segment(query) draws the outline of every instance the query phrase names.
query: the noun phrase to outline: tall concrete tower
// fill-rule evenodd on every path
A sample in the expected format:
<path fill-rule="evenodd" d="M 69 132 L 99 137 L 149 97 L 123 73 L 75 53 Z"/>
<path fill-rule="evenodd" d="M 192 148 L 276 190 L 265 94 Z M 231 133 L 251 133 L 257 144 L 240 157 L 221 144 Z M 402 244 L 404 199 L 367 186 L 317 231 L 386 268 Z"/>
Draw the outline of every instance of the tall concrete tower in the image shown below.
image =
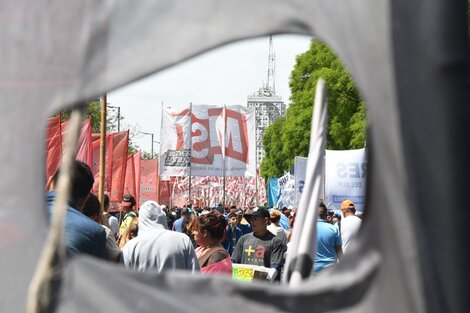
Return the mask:
<path fill-rule="evenodd" d="M 265 154 L 262 142 L 263 135 L 267 127 L 280 117 L 285 115 L 286 110 L 286 106 L 282 100 L 282 97 L 276 95 L 275 75 L 275 55 L 273 47 L 272 36 L 269 36 L 268 68 L 267 75 L 267 79 L 265 83 L 263 83 L 261 88 L 247 98 L 247 107 L 255 107 L 256 125 L 256 136 L 257 158 L 257 166 L 259 167 Z"/>

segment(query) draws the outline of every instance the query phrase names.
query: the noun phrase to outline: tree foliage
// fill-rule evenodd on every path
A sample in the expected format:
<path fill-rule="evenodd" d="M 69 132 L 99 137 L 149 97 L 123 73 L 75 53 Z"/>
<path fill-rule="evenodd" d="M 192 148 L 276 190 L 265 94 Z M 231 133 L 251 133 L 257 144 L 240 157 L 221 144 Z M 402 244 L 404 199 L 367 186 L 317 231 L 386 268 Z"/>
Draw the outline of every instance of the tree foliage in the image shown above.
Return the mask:
<path fill-rule="evenodd" d="M 122 115 L 118 116 L 116 110 L 107 110 L 107 121 L 106 132 L 116 132 L 118 129 L 118 119 L 121 124 L 121 131 L 129 129 L 129 138 L 128 155 L 136 152 L 140 149 L 132 140 L 138 130 L 138 125 L 128 125 L 121 122 L 125 119 Z M 92 128 L 92 133 L 100 133 L 101 129 L 101 104 L 99 99 L 95 99 L 87 101 L 88 116 L 91 120 Z M 67 109 L 60 112 L 62 122 L 68 120 L 71 114 L 71 110 Z"/>
<path fill-rule="evenodd" d="M 327 149 L 338 150 L 353 149 L 363 147 L 365 142 L 366 114 L 365 106 L 356 87 L 350 75 L 341 62 L 326 45 L 318 41 L 313 40 L 308 51 L 296 57 L 296 64 L 291 74 L 290 81 L 291 97 L 286 116 L 278 120 L 267 128 L 263 139 L 263 143 L 266 153 L 261 165 L 262 176 L 280 176 L 293 165 L 295 156 L 307 156 L 309 147 L 311 120 L 317 80 L 322 77 L 326 82 L 328 101 L 328 116 Z"/>

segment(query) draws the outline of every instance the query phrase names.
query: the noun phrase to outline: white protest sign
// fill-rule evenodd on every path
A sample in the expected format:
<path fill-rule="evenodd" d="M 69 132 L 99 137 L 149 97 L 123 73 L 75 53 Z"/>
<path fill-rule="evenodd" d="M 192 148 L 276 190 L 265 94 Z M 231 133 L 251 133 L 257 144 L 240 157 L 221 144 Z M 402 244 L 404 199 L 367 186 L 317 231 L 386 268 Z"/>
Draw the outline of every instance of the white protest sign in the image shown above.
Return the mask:
<path fill-rule="evenodd" d="M 300 198 L 302 194 L 305 182 L 307 168 L 307 164 L 308 158 L 306 157 L 302 157 L 296 156 L 295 159 L 294 167 L 295 181 L 295 206 L 297 207 L 299 204 Z"/>
<path fill-rule="evenodd" d="M 364 149 L 348 150 L 340 151 L 326 150 L 325 170 L 326 180 L 325 184 L 326 194 L 325 203 L 330 210 L 340 211 L 340 206 L 342 201 L 348 199 L 354 201 L 357 212 L 362 212 L 365 201 L 366 181 L 366 173 L 367 165 L 365 148 Z"/>

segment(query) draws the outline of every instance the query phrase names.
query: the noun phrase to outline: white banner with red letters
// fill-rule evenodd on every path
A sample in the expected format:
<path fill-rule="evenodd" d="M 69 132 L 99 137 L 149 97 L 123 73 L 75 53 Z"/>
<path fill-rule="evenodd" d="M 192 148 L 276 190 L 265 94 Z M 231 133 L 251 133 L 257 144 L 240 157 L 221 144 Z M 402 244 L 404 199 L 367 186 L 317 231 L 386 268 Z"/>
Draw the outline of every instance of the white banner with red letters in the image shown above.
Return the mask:
<path fill-rule="evenodd" d="M 161 153 L 159 161 L 159 176 L 185 176 L 189 175 L 190 169 L 190 142 L 191 136 L 190 132 L 191 118 L 190 110 L 186 109 L 181 111 L 176 111 L 165 109 L 163 111 L 161 133 Z"/>
<path fill-rule="evenodd" d="M 235 106 L 221 107 L 205 105 L 193 105 L 189 108 L 181 111 L 164 110 L 162 121 L 160 168 L 160 176 L 231 176 L 246 177 L 255 176 L 256 160 L 255 125 L 255 109 L 242 106 Z"/>

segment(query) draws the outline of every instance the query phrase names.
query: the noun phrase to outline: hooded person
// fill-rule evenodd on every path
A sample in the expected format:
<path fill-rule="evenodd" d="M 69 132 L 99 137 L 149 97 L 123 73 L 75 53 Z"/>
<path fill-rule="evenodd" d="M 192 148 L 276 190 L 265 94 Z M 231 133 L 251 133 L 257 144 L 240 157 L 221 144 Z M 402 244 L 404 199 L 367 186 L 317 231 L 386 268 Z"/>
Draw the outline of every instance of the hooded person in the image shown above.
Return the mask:
<path fill-rule="evenodd" d="M 167 219 L 165 213 L 160 205 L 154 201 L 147 201 L 141 207 L 139 211 L 139 232 L 137 237 L 129 241 L 123 248 L 122 263 L 128 268 L 140 271 L 152 270 L 152 269 L 160 271 L 165 270 L 174 270 L 179 269 L 193 271 L 191 272 L 199 271 L 199 263 L 192 244 L 188 236 L 182 233 L 171 231 L 167 229 Z"/>

